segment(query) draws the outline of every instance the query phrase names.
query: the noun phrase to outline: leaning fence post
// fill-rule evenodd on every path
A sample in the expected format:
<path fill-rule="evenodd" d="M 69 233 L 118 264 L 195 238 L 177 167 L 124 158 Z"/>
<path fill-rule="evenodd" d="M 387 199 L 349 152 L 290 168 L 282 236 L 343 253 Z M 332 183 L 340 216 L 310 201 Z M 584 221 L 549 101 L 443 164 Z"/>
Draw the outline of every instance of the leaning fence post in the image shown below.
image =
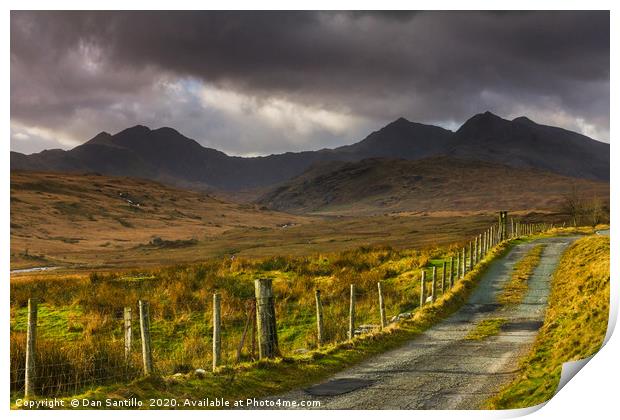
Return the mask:
<path fill-rule="evenodd" d="M 276 357 L 279 353 L 275 310 L 275 304 L 272 287 L 272 280 L 267 278 L 255 280 L 255 292 L 256 300 L 257 322 L 258 337 L 259 359 Z"/>
<path fill-rule="evenodd" d="M 316 311 L 317 333 L 317 342 L 319 348 L 323 343 L 323 312 L 321 299 L 320 290 L 315 290 Z"/>
<path fill-rule="evenodd" d="M 213 293 L 213 345 L 212 352 L 213 352 L 212 359 L 212 370 L 215 371 L 221 360 L 221 297 L 219 293 Z"/>
<path fill-rule="evenodd" d="M 151 345 L 150 327 L 149 310 L 149 304 L 147 301 L 139 300 L 139 309 L 140 323 L 142 347 L 144 374 L 149 376 L 153 371 L 153 367 Z"/>
<path fill-rule="evenodd" d="M 350 302 L 349 317 L 349 321 L 348 338 L 349 340 L 353 339 L 355 330 L 355 287 L 352 283 L 350 286 Z"/>
<path fill-rule="evenodd" d="M 380 319 L 380 324 L 382 329 L 386 327 L 387 325 L 384 300 L 382 286 L 381 282 L 377 282 L 379 299 Z"/>
<path fill-rule="evenodd" d="M 36 339 L 36 335 L 38 308 L 37 303 L 35 299 L 28 299 L 28 311 L 26 345 L 25 381 L 25 398 L 33 397 L 35 386 L 34 380 L 35 376 L 35 359 Z"/>
<path fill-rule="evenodd" d="M 420 309 L 425 303 L 426 299 L 425 292 L 425 288 L 426 274 L 425 270 L 422 270 L 421 276 L 420 293 Z"/>
<path fill-rule="evenodd" d="M 132 307 L 125 307 L 123 315 L 124 342 L 124 348 L 125 362 L 126 364 L 130 362 L 131 355 L 132 341 Z"/>

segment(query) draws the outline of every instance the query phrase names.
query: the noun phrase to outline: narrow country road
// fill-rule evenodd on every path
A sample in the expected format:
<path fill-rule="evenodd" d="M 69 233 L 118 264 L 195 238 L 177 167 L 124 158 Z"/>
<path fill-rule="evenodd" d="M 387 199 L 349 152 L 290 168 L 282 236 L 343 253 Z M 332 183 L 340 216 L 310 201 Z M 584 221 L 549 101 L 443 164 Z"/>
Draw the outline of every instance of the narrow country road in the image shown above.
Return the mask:
<path fill-rule="evenodd" d="M 459 311 L 401 347 L 377 356 L 335 375 L 327 381 L 304 390 L 297 390 L 267 399 L 306 400 L 320 400 L 322 409 L 477 409 L 516 375 L 520 357 L 529 350 L 543 321 L 549 293 L 551 277 L 563 251 L 576 237 L 543 238 L 533 242 L 516 245 L 508 254 L 492 263 L 465 305 Z M 497 294 L 509 279 L 513 266 L 534 246 L 541 243 L 546 245 L 539 264 L 529 280 L 529 288 L 522 304 L 509 309 L 497 304 Z M 507 320 L 499 334 L 477 341 L 463 339 L 482 319 L 503 318 Z"/>

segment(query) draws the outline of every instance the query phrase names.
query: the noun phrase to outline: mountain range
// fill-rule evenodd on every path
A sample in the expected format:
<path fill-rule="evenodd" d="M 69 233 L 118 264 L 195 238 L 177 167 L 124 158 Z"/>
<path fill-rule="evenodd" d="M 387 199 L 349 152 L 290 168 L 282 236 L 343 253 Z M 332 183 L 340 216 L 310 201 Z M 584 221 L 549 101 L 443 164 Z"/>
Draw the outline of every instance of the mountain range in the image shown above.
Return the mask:
<path fill-rule="evenodd" d="M 384 214 L 457 212 L 463 214 L 470 212 L 493 212 L 505 209 L 530 211 L 547 209 L 560 210 L 567 196 L 574 193 L 586 202 L 596 200 L 604 206 L 609 196 L 609 182 L 569 177 L 537 169 L 524 170 L 502 164 L 458 158 L 440 156 L 412 160 L 384 158 L 375 158 L 352 162 L 328 162 L 316 164 L 302 174 L 271 189 L 257 199 L 256 203 L 268 208 L 298 214 L 345 215 L 354 216 Z"/>
<path fill-rule="evenodd" d="M 538 124 L 525 117 L 507 120 L 486 111 L 469 119 L 456 132 L 436 126 L 412 122 L 401 118 L 374 132 L 358 143 L 333 149 L 277 154 L 260 157 L 244 157 L 230 156 L 218 150 L 204 147 L 197 142 L 168 127 L 153 129 L 140 125 L 126 129 L 114 135 L 102 132 L 83 144 L 67 151 L 55 149 L 27 155 L 11 151 L 11 170 L 21 170 L 63 172 L 93 172 L 109 175 L 145 178 L 185 188 L 226 190 L 231 191 L 256 188 L 275 187 L 299 176 L 315 165 L 330 162 L 358 162 L 365 159 L 376 158 L 415 160 L 439 156 L 506 165 L 515 168 L 540 170 L 570 177 L 608 181 L 610 165 L 609 145 L 580 134 L 560 128 Z"/>

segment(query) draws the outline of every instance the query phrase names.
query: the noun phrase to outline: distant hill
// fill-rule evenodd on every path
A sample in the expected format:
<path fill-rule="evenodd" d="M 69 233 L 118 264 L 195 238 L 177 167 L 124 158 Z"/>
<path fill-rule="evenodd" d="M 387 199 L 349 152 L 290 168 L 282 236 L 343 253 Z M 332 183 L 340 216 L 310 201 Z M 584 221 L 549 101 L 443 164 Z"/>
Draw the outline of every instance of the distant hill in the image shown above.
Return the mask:
<path fill-rule="evenodd" d="M 132 255 L 133 261 L 146 258 L 146 254 L 162 250 L 161 263 L 166 262 L 166 254 L 171 251 L 179 252 L 187 246 L 191 252 L 196 242 L 243 229 L 278 230 L 282 226 L 300 222 L 303 218 L 261 209 L 257 206 L 227 203 L 203 193 L 172 188 L 149 180 L 103 176 L 96 174 L 80 174 L 42 173 L 15 171 L 11 173 L 10 197 L 11 201 L 11 263 L 13 268 L 24 266 L 77 264 L 85 260 L 107 260 Z M 201 258 L 200 252 L 193 251 L 194 258 Z"/>
<path fill-rule="evenodd" d="M 506 209 L 517 210 L 545 209 L 558 210 L 565 196 L 572 193 L 573 188 L 585 198 L 599 197 L 605 202 L 609 202 L 609 184 L 605 182 L 565 177 L 557 174 L 531 169 L 525 170 L 494 163 L 467 160 L 449 157 L 435 157 L 418 160 L 368 159 L 357 162 L 332 162 L 315 165 L 299 176 L 275 188 L 258 199 L 257 203 L 274 209 L 296 213 L 310 213 L 352 215 L 363 215 L 402 212 L 474 212 Z"/>
<path fill-rule="evenodd" d="M 97 172 L 108 175 L 141 177 L 187 188 L 231 190 L 262 188 L 280 183 L 299 175 L 316 163 L 335 161 L 357 161 L 369 158 L 400 158 L 412 160 L 435 156 L 451 156 L 505 164 L 516 167 L 541 169 L 573 177 L 604 180 L 609 180 L 609 145 L 570 131 L 537 124 L 524 117 L 509 121 L 487 112 L 473 117 L 455 132 L 434 126 L 411 122 L 401 118 L 374 132 L 358 143 L 333 149 L 282 154 L 251 158 L 229 156 L 217 150 L 204 147 L 171 128 L 150 129 L 143 126 L 132 127 L 113 135 L 103 132 L 83 144 L 68 151 L 50 150 L 28 155 L 11 151 L 11 169 L 66 172 Z"/>

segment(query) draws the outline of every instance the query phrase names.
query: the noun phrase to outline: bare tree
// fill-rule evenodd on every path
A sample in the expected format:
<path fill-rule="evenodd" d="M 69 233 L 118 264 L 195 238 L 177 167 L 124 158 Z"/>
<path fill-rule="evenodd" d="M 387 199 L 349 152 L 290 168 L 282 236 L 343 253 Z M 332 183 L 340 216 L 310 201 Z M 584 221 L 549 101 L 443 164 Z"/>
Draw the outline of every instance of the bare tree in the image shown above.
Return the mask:
<path fill-rule="evenodd" d="M 574 184 L 573 184 L 569 193 L 565 195 L 562 203 L 561 208 L 562 212 L 568 215 L 574 227 L 576 227 L 580 221 L 581 217 L 583 213 L 584 205 L 584 200 Z"/>
<path fill-rule="evenodd" d="M 600 197 L 598 197 L 588 201 L 584 207 L 584 213 L 588 218 L 592 226 L 594 227 L 599 224 L 604 222 L 606 217 L 606 210 L 603 201 Z"/>

